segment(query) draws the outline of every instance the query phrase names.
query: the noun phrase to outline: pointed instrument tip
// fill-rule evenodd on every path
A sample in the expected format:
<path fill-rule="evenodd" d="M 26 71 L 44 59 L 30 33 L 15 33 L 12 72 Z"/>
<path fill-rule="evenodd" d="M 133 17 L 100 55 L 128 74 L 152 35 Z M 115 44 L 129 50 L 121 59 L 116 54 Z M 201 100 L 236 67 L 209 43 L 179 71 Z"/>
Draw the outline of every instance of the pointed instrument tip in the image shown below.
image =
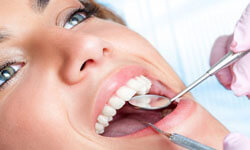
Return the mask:
<path fill-rule="evenodd" d="M 172 134 L 165 132 L 157 127 L 151 123 L 146 123 L 153 128 L 153 129 L 159 133 L 168 137 L 169 139 L 171 135 Z"/>

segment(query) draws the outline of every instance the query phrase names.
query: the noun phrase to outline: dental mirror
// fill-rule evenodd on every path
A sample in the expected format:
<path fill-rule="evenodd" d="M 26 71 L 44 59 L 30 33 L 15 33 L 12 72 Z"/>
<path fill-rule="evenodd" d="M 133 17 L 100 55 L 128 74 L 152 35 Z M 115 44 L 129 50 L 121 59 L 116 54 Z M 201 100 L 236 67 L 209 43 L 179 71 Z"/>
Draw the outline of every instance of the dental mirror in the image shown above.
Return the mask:
<path fill-rule="evenodd" d="M 156 110 L 164 108 L 169 105 L 171 104 L 170 98 L 169 100 L 167 97 L 156 95 L 141 95 L 133 97 L 130 101 L 127 101 L 133 106 L 134 106 L 139 109 L 152 110 Z"/>
<path fill-rule="evenodd" d="M 235 53 L 231 51 L 230 51 L 223 57 L 214 65 L 204 74 L 201 76 L 186 88 L 170 100 L 167 98 L 162 96 L 156 95 L 146 95 L 136 96 L 132 98 L 129 102 L 132 105 L 139 109 L 152 110 L 156 110 L 168 107 L 172 102 L 177 101 L 178 101 L 180 97 L 181 97 L 189 91 L 204 81 L 208 78 L 216 73 L 222 69 L 226 67 L 235 62 L 249 53 L 250 53 L 250 48 L 249 50 L 242 52 Z"/>

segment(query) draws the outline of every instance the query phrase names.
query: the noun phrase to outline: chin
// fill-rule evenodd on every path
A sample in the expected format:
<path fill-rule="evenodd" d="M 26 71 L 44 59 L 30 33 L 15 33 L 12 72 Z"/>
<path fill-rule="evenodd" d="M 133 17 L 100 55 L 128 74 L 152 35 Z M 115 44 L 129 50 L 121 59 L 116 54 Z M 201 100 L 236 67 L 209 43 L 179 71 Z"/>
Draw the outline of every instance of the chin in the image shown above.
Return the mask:
<path fill-rule="evenodd" d="M 102 140 L 106 141 L 112 145 L 112 148 L 126 149 L 130 148 L 135 149 L 179 149 L 181 148 L 173 144 L 165 138 L 159 135 L 144 123 L 146 122 L 151 123 L 163 130 L 170 133 L 177 133 L 189 137 L 202 143 L 217 149 L 222 149 L 222 142 L 224 137 L 228 132 L 227 130 L 189 95 L 183 97 L 177 102 L 172 103 L 169 107 L 161 110 L 150 111 L 146 110 L 138 110 L 127 103 L 134 95 L 154 94 L 164 96 L 170 98 L 174 97 L 179 92 L 172 83 L 174 82 L 168 82 L 169 78 L 163 78 L 158 74 L 163 74 L 156 69 L 152 69 L 149 67 L 145 67 L 138 65 L 132 65 L 130 66 L 124 66 L 117 69 L 110 75 L 106 79 L 101 85 L 97 96 L 95 100 L 95 111 L 93 115 L 93 133 Z M 146 100 L 141 103 L 146 106 L 149 100 Z M 131 144 L 126 144 L 128 142 Z"/>

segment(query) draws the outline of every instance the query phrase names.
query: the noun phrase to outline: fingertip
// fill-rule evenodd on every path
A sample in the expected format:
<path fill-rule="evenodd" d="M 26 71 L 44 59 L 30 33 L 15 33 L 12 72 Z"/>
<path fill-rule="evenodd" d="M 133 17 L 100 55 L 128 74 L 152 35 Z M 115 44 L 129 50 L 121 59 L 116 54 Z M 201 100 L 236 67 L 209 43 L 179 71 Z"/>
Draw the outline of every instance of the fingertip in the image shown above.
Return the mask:
<path fill-rule="evenodd" d="M 230 45 L 230 51 L 231 49 L 234 53 L 236 51 L 237 43 L 235 40 L 233 40 Z"/>
<path fill-rule="evenodd" d="M 231 72 L 229 68 L 226 68 L 222 70 L 217 73 L 216 76 L 218 80 L 225 88 L 229 90 L 231 89 L 232 77 Z"/>
<path fill-rule="evenodd" d="M 238 142 L 237 144 L 240 135 L 237 133 L 232 133 L 228 135 L 224 138 L 223 145 L 223 149 L 226 150 L 230 150 L 228 149 L 232 150 L 232 147 L 238 144 Z"/>
<path fill-rule="evenodd" d="M 249 145 L 250 140 L 246 137 L 238 133 L 230 133 L 229 135 L 224 138 L 223 144 L 224 150 L 245 150 L 250 148 L 250 143 Z"/>
<path fill-rule="evenodd" d="M 211 67 L 213 65 L 228 52 L 228 44 L 229 44 L 228 42 L 231 38 L 231 34 L 230 36 L 224 35 L 226 36 L 221 36 L 217 38 L 213 45 L 212 50 L 210 56 L 210 63 Z"/>
<path fill-rule="evenodd" d="M 241 134 L 237 133 L 231 133 L 227 135 L 224 139 L 224 143 L 231 143 L 236 141 L 240 139 L 241 138 Z"/>

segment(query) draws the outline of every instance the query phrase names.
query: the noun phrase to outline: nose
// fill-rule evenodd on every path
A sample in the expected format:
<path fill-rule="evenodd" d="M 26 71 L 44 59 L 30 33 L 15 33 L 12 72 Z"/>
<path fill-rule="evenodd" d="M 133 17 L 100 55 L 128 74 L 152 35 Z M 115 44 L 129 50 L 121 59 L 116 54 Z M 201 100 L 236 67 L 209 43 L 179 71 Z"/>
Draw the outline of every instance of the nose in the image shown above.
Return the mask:
<path fill-rule="evenodd" d="M 84 32 L 79 33 L 71 31 L 65 31 L 65 29 L 62 31 L 57 31 L 61 33 L 55 38 L 58 38 L 54 44 L 56 44 L 55 48 L 57 48 L 58 53 L 60 53 L 63 59 L 62 64 L 62 65 L 59 70 L 59 73 L 65 83 L 70 84 L 70 85 L 75 84 L 79 82 L 88 74 L 90 70 L 94 68 L 97 70 L 100 65 L 111 52 L 111 48 L 110 44 L 97 36 L 87 33 L 82 33 Z"/>

